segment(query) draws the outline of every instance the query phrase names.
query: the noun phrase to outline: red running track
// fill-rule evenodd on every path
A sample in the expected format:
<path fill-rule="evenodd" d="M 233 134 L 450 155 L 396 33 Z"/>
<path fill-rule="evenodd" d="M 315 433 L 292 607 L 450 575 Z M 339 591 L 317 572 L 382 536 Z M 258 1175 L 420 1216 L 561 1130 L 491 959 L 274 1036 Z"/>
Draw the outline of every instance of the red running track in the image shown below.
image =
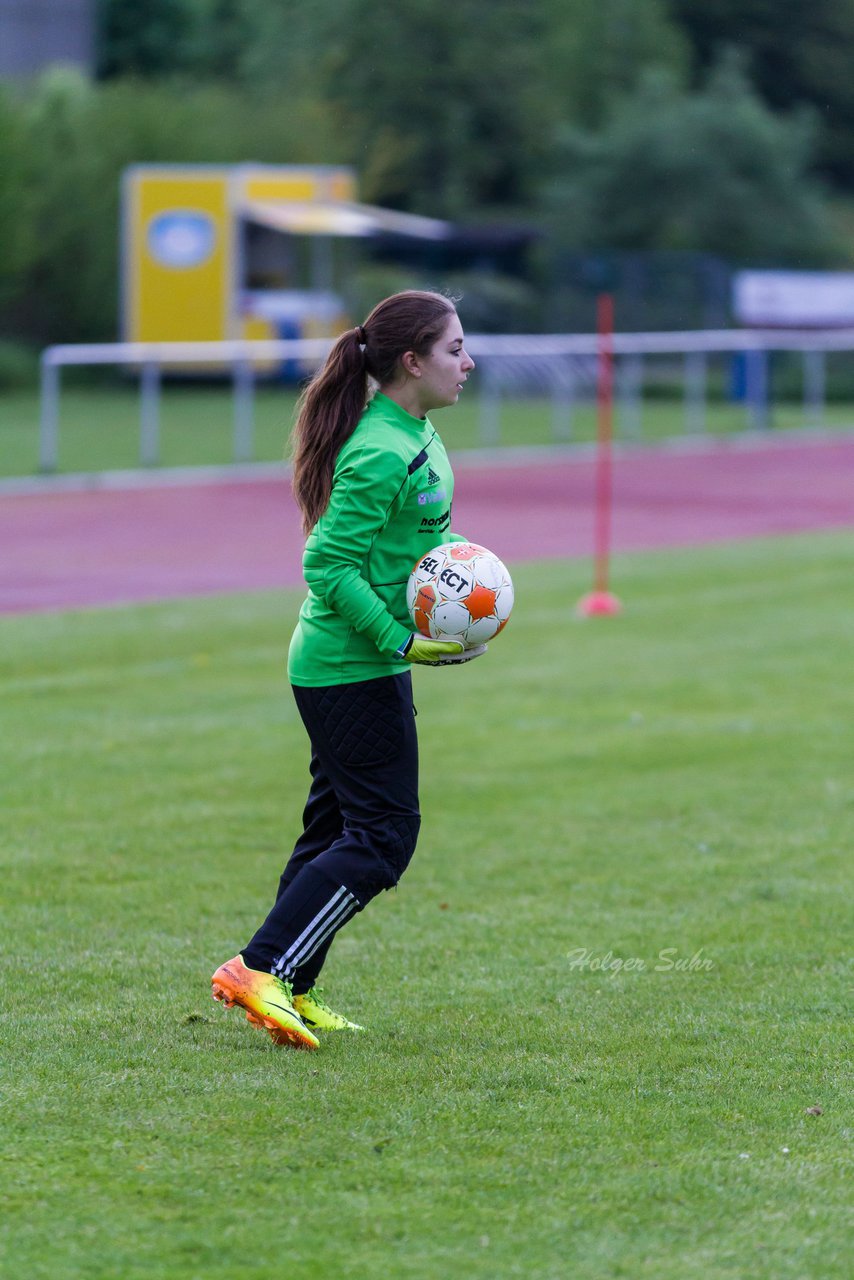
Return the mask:
<path fill-rule="evenodd" d="M 299 585 L 302 542 L 298 517 L 285 479 L 232 481 L 199 485 L 40 493 L 0 497 L 0 613 L 91 607 L 188 596 Z M 744 445 L 725 444 L 689 451 L 646 450 L 622 453 L 615 459 L 613 545 L 617 552 L 854 526 L 854 438 Z M 488 546 L 509 562 L 592 554 L 594 469 L 593 459 L 553 455 L 533 461 L 458 464 L 454 527 Z"/>

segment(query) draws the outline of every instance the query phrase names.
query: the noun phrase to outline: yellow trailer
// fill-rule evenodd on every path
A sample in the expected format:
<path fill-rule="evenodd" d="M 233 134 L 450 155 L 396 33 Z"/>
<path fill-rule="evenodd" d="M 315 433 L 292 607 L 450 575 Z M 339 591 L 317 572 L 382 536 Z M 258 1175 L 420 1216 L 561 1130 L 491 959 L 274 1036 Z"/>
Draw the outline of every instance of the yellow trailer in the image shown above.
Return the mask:
<path fill-rule="evenodd" d="M 346 167 L 234 165 L 135 165 L 124 171 L 122 199 L 121 329 L 123 341 L 164 342 L 333 336 L 349 323 L 338 288 L 335 242 L 342 239 L 390 236 L 443 241 L 452 233 L 449 223 L 357 203 L 354 171 Z"/>

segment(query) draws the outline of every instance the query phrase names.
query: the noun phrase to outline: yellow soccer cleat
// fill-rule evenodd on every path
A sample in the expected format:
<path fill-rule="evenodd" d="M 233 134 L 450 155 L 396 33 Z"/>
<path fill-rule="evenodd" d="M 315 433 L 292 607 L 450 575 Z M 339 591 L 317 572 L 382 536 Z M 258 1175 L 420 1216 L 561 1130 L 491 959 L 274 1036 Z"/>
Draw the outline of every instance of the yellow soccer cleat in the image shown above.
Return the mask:
<path fill-rule="evenodd" d="M 217 969 L 211 980 L 213 998 L 228 1008 L 237 1005 L 246 1011 L 247 1020 L 254 1025 L 266 1030 L 277 1044 L 311 1051 L 319 1047 L 319 1042 L 294 1008 L 291 985 L 273 975 L 245 967 L 241 956 L 237 955 Z"/>
<path fill-rule="evenodd" d="M 307 992 L 293 997 L 293 1006 L 307 1027 L 319 1031 L 348 1030 L 361 1031 L 365 1029 L 331 1009 L 323 998 L 321 988 L 314 986 Z"/>

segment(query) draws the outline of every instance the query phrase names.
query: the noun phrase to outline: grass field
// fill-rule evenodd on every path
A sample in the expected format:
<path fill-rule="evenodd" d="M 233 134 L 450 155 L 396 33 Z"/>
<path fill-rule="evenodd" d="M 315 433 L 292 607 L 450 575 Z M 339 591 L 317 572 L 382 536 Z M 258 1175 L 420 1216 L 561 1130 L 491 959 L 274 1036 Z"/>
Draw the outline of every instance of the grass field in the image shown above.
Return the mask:
<path fill-rule="evenodd" d="M 59 471 L 67 472 L 130 468 L 139 464 L 139 398 L 134 384 L 98 387 L 68 386 L 61 398 Z M 232 460 L 233 404 L 228 388 L 166 386 L 161 403 L 161 463 L 172 466 L 225 464 Z M 506 400 L 500 414 L 501 443 L 539 445 L 570 439 L 581 443 L 595 437 L 595 411 L 591 404 L 577 406 L 568 436 L 564 420 L 556 433 L 552 404 L 547 400 Z M 38 395 L 28 391 L 0 395 L 0 475 L 30 475 L 38 469 Z M 281 460 L 292 421 L 295 394 L 293 389 L 260 387 L 255 402 L 255 458 L 260 461 Z M 684 408 L 680 401 L 652 400 L 645 405 L 640 424 L 629 423 L 617 408 L 614 428 L 617 437 L 652 440 L 680 435 L 686 431 Z M 483 440 L 477 392 L 465 395 L 453 411 L 436 413 L 435 420 L 450 448 L 461 449 L 495 442 Z M 706 426 L 710 434 L 729 434 L 746 429 L 747 419 L 744 406 L 720 401 L 709 403 Z M 775 431 L 805 426 L 803 409 L 795 402 L 778 405 L 771 420 Z M 854 425 L 854 406 L 840 402 L 827 407 L 823 423 L 831 429 Z"/>
<path fill-rule="evenodd" d="M 854 837 L 851 536 L 826 535 L 619 558 L 613 580 L 627 607 L 620 619 L 572 622 L 571 605 L 588 584 L 588 566 L 555 562 L 516 567 L 517 615 L 485 660 L 457 670 L 416 672 L 425 819 L 420 849 L 400 889 L 377 900 L 335 943 L 325 975 L 328 992 L 369 1034 L 326 1039 L 316 1055 L 285 1052 L 209 999 L 208 974 L 245 941 L 268 905 L 300 812 L 306 781 L 306 745 L 284 680 L 284 649 L 299 597 L 276 593 L 4 620 L 0 626 L 3 825 L 3 1215 L 0 1274 L 19 1280 L 268 1280 L 272 1277 L 527 1280 L 842 1280 L 851 1273 L 846 1226 L 851 1120 L 845 1020 L 850 989 L 850 853 Z"/>

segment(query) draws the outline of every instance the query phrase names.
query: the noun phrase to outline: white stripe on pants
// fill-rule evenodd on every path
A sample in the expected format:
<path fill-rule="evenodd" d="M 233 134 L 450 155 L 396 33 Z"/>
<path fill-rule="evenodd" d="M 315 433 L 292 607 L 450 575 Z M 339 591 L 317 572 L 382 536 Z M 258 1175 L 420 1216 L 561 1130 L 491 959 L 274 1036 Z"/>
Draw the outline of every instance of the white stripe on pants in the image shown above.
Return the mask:
<path fill-rule="evenodd" d="M 349 917 L 354 914 L 358 906 L 357 899 L 342 885 L 333 895 L 329 902 L 322 908 L 287 950 L 273 963 L 272 972 L 288 981 L 300 966 L 307 961 L 329 936 L 344 924 Z"/>

